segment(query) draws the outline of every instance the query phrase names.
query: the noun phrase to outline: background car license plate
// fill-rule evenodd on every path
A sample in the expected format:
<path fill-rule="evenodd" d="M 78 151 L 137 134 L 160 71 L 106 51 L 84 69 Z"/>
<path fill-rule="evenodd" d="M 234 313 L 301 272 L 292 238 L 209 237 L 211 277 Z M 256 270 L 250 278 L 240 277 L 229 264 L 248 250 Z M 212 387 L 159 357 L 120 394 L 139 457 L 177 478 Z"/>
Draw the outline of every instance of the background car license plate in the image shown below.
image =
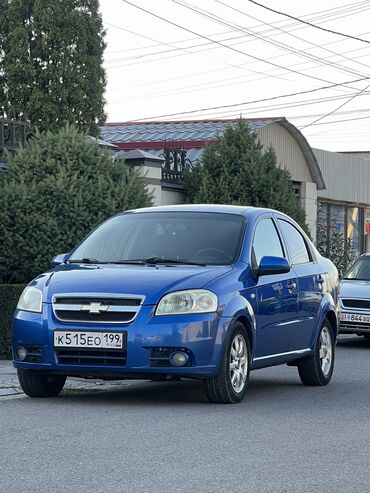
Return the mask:
<path fill-rule="evenodd" d="M 72 331 L 54 331 L 54 347 L 61 347 L 84 348 L 107 348 L 122 349 L 124 341 L 123 332 L 94 332 Z"/>
<path fill-rule="evenodd" d="M 341 313 L 340 316 L 340 320 L 343 321 L 353 322 L 364 323 L 370 323 L 370 315 L 357 314 L 351 313 Z"/>

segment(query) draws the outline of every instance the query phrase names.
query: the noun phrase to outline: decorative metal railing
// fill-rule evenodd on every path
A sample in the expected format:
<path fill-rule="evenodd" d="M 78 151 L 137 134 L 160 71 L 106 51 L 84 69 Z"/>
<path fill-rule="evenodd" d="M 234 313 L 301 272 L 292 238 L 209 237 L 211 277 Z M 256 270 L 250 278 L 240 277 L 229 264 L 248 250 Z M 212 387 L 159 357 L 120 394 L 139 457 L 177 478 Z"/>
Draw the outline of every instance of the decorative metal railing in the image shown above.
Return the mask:
<path fill-rule="evenodd" d="M 176 141 L 166 141 L 165 146 L 164 152 L 159 156 L 164 159 L 164 163 L 162 169 L 162 181 L 167 183 L 176 184 L 181 184 L 184 170 L 188 167 L 191 167 L 192 163 L 186 155 L 187 152 L 185 148 L 183 143 Z"/>
<path fill-rule="evenodd" d="M 29 125 L 25 122 L 0 118 L 0 161 L 5 163 L 6 159 L 6 151 L 13 153 L 15 152 L 18 146 L 25 143 L 30 134 Z"/>

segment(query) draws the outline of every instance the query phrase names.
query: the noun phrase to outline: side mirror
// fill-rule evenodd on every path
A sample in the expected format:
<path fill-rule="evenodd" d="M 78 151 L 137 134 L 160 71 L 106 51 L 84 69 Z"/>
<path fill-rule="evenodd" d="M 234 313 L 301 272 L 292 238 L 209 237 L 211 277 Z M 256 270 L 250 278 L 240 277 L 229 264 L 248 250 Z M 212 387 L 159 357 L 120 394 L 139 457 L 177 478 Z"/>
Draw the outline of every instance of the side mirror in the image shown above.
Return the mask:
<path fill-rule="evenodd" d="M 64 253 L 66 254 L 61 254 L 57 255 L 51 259 L 50 263 L 52 267 L 58 266 L 59 265 L 65 262 L 69 255 L 69 253 Z"/>
<path fill-rule="evenodd" d="M 284 258 L 280 257 L 264 256 L 261 260 L 257 272 L 257 276 L 268 275 L 273 275 L 287 273 L 291 270 L 288 260 Z"/>

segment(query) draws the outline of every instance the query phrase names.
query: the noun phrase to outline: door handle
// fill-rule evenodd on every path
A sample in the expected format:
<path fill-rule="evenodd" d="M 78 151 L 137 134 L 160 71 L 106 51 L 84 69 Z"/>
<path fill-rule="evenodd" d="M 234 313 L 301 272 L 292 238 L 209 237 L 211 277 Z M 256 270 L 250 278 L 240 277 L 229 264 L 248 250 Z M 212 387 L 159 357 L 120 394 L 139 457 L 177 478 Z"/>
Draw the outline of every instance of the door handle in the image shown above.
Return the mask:
<path fill-rule="evenodd" d="M 289 291 L 292 291 L 296 289 L 297 288 L 297 284 L 294 282 L 292 282 L 287 285 Z"/>

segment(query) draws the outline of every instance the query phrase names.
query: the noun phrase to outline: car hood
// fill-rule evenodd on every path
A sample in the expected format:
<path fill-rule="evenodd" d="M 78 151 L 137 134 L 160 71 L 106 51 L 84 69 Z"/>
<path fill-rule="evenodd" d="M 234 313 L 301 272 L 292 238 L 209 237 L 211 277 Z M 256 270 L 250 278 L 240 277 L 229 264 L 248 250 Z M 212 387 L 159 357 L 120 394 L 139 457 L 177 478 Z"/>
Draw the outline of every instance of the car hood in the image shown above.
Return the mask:
<path fill-rule="evenodd" d="M 340 286 L 339 296 L 342 298 L 370 298 L 370 281 L 352 280 L 342 280 Z"/>
<path fill-rule="evenodd" d="M 44 291 L 44 302 L 50 303 L 54 294 L 72 294 L 127 295 L 145 295 L 144 305 L 156 304 L 162 296 L 168 292 L 180 290 L 201 288 L 218 277 L 232 270 L 232 266 L 189 266 L 167 265 L 79 265 L 72 264 L 59 266 L 50 273 L 41 276 L 31 283 Z"/>

